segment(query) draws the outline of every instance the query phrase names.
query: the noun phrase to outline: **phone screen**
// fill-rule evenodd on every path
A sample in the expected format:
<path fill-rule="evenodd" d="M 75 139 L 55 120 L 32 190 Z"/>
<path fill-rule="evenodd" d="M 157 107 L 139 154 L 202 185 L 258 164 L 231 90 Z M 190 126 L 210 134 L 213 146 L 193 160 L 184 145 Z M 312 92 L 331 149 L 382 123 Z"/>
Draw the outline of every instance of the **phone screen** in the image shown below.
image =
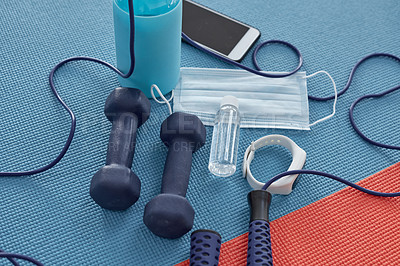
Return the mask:
<path fill-rule="evenodd" d="M 190 2 L 183 1 L 183 32 L 195 41 L 213 49 L 225 55 L 229 55 L 232 50 L 234 49 L 237 44 L 243 37 L 249 29 L 249 28 L 230 19 L 218 14 L 198 6 Z"/>

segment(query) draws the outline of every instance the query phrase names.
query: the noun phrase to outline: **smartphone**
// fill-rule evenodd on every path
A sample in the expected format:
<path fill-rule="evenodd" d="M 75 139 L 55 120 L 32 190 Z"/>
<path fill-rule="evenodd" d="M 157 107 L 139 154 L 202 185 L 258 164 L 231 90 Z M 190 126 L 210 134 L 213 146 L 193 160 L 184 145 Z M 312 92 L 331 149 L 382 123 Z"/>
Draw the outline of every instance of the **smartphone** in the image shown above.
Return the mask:
<path fill-rule="evenodd" d="M 183 24 L 182 31 L 198 44 L 232 60 L 237 61 L 241 61 L 251 47 L 257 40 L 260 36 L 260 32 L 255 28 L 226 16 L 206 7 L 189 0 L 183 0 Z"/>

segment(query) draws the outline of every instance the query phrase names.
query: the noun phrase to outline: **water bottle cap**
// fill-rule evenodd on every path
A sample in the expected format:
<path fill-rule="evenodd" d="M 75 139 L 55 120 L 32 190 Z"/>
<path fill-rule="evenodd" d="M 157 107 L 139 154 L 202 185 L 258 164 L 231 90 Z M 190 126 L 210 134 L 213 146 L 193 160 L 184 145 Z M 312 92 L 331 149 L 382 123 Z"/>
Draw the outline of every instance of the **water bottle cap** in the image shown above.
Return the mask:
<path fill-rule="evenodd" d="M 221 105 L 221 107 L 225 105 L 232 105 L 236 107 L 237 108 L 239 108 L 239 102 L 237 98 L 233 96 L 227 95 L 229 96 L 224 96 L 221 101 L 220 107 Z"/>

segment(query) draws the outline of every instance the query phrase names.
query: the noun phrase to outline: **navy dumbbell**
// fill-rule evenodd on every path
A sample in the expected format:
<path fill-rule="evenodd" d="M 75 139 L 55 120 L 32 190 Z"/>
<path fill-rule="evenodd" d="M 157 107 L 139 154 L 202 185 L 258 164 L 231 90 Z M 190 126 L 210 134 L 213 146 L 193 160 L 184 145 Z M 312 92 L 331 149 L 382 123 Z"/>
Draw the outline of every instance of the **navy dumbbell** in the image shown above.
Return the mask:
<path fill-rule="evenodd" d="M 177 112 L 169 116 L 162 124 L 160 134 L 161 139 L 169 149 L 163 172 L 161 193 L 150 201 L 145 208 L 143 220 L 146 226 L 156 235 L 167 238 L 177 238 L 187 233 L 193 227 L 194 213 L 193 208 L 185 197 L 188 186 L 192 161 L 192 154 L 205 144 L 206 136 L 206 130 L 203 124 L 197 116 L 189 114 Z"/>
<path fill-rule="evenodd" d="M 221 245 L 221 237 L 219 233 L 215 231 L 206 229 L 195 230 L 191 235 L 190 263 L 190 266 L 202 266 L 204 265 L 217 266 L 219 262 L 219 258 Z"/>
<path fill-rule="evenodd" d="M 263 265 L 272 266 L 273 262 L 271 244 L 270 236 L 269 215 L 269 208 L 271 201 L 271 194 L 264 190 L 254 190 L 248 194 L 248 201 L 250 206 L 251 212 L 251 216 L 249 228 L 248 241 L 248 246 L 247 265 L 250 266 Z"/>
<path fill-rule="evenodd" d="M 92 178 L 90 189 L 90 195 L 97 204 L 104 208 L 112 210 L 123 210 L 128 208 L 138 200 L 140 194 L 141 184 L 140 180 L 131 170 L 135 149 L 137 129 L 147 120 L 150 114 L 150 103 L 144 93 L 137 89 L 120 87 L 114 90 L 107 98 L 104 110 L 106 116 L 112 125 L 107 153 L 106 165 L 99 170 Z"/>

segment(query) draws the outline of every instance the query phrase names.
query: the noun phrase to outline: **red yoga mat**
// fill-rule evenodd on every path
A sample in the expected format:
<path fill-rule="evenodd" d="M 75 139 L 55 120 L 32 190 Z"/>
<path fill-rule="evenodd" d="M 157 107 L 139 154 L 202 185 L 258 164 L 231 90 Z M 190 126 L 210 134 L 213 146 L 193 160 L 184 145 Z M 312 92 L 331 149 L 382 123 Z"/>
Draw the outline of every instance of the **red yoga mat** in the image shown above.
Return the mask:
<path fill-rule="evenodd" d="M 386 198 L 368 195 L 348 187 L 333 194 L 271 222 L 271 233 L 274 265 L 368 265 L 400 265 L 400 197 L 394 198 Z M 395 192 L 400 191 L 400 162 L 357 183 L 367 188 L 383 192 Z M 222 244 L 219 265 L 246 265 L 247 247 L 247 233 Z M 188 260 L 176 265 L 183 266 L 190 265 Z"/>

